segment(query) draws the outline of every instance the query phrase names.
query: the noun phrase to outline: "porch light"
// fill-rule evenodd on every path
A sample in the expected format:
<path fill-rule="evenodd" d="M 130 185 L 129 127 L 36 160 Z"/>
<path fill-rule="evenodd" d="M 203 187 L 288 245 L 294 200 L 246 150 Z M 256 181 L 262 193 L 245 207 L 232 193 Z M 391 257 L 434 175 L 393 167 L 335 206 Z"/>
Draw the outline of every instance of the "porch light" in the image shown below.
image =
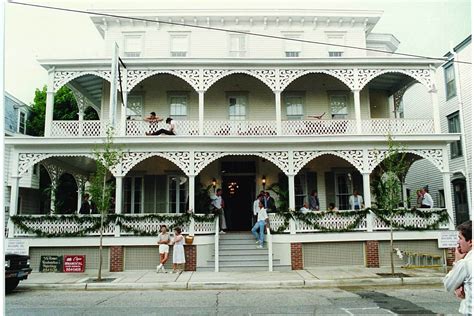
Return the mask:
<path fill-rule="evenodd" d="M 262 186 L 263 190 L 265 190 L 266 182 L 266 177 L 264 176 L 262 176 L 261 183 L 262 181 Z"/>
<path fill-rule="evenodd" d="M 212 184 L 213 188 L 216 188 L 217 181 L 214 177 L 212 180 Z"/>

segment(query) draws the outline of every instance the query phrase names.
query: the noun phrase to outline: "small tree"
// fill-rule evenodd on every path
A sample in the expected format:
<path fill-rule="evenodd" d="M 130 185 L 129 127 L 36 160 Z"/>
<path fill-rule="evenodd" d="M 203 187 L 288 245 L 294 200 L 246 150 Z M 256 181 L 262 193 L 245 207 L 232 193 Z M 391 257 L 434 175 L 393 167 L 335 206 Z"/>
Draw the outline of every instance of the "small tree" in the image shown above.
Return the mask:
<path fill-rule="evenodd" d="M 389 220 L 390 236 L 390 251 L 391 272 L 393 276 L 395 272 L 394 265 L 393 228 L 393 218 L 402 198 L 401 182 L 404 178 L 409 168 L 409 162 L 406 158 L 406 154 L 401 152 L 402 146 L 398 143 L 394 142 L 390 135 L 388 137 L 388 148 L 384 155 L 384 160 L 379 166 L 380 173 L 377 178 L 373 181 L 372 186 L 374 192 L 376 196 L 376 204 L 379 209 L 387 212 L 387 216 Z"/>
<path fill-rule="evenodd" d="M 106 139 L 103 145 L 99 148 L 94 148 L 94 155 L 96 159 L 96 172 L 91 178 L 89 190 L 96 207 L 100 215 L 99 242 L 99 263 L 97 280 L 101 281 L 102 264 L 103 232 L 104 221 L 109 211 L 111 205 L 112 193 L 114 189 L 114 183 L 110 181 L 107 181 L 111 175 L 109 170 L 118 164 L 122 156 L 122 153 L 113 142 L 114 128 L 109 126 L 106 133 Z"/>

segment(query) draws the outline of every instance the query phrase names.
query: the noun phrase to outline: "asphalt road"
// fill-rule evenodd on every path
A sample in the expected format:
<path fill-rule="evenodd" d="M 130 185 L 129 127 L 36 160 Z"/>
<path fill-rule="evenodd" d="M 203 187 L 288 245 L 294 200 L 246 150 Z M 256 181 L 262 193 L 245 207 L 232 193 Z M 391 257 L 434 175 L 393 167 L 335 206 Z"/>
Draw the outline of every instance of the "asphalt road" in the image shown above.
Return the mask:
<path fill-rule="evenodd" d="M 227 290 L 219 291 L 213 290 L 191 291 L 16 291 L 6 296 L 6 315 L 123 315 L 392 315 L 399 314 L 423 315 L 456 314 L 460 303 L 440 287 L 405 286 L 396 288 L 381 287 L 377 288 L 325 289 L 242 290 Z"/>

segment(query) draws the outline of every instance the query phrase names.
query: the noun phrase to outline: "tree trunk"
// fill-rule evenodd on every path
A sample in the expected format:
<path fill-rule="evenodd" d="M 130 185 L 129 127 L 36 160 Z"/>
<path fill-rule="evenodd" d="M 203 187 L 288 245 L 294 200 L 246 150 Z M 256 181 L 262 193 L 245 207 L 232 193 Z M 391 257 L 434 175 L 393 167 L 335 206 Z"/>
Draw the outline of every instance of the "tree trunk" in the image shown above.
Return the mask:
<path fill-rule="evenodd" d="M 101 281 L 102 267 L 103 257 L 102 259 L 103 238 L 103 231 L 104 215 L 104 211 L 102 208 L 106 205 L 104 200 L 105 198 L 106 174 L 104 174 L 103 183 L 102 200 L 100 204 L 101 204 L 99 208 L 100 216 L 101 219 L 99 231 L 100 236 L 99 241 L 99 265 L 97 281 Z"/>
<path fill-rule="evenodd" d="M 390 218 L 390 254 L 391 272 L 391 273 L 393 277 L 395 273 L 394 264 L 394 259 L 393 254 L 394 256 L 393 238 L 393 233 L 392 218 Z"/>

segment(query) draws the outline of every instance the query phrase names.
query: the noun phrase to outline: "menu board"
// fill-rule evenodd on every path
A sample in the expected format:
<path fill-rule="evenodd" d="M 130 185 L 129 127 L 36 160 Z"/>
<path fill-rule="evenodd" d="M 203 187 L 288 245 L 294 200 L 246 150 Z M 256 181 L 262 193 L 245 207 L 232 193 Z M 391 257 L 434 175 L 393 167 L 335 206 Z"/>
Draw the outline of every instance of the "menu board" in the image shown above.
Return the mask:
<path fill-rule="evenodd" d="M 63 270 L 63 257 L 61 256 L 41 256 L 40 266 L 39 271 L 42 272 L 62 272 Z"/>

